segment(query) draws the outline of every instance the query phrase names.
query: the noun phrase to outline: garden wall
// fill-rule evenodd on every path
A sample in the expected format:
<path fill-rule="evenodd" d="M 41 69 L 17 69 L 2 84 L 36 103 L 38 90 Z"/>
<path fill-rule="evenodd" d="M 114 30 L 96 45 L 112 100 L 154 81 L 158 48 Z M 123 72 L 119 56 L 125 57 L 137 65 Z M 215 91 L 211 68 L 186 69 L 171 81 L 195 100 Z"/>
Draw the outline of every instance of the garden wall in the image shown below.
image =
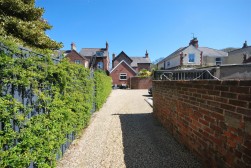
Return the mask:
<path fill-rule="evenodd" d="M 206 167 L 251 167 L 251 80 L 243 81 L 218 81 L 203 80 L 199 81 L 153 81 L 153 113 L 168 131 L 181 143 L 187 147 L 203 160 Z"/>
<path fill-rule="evenodd" d="M 130 79 L 131 89 L 149 89 L 152 85 L 152 78 L 148 77 L 149 78 L 139 77 L 131 77 Z"/>

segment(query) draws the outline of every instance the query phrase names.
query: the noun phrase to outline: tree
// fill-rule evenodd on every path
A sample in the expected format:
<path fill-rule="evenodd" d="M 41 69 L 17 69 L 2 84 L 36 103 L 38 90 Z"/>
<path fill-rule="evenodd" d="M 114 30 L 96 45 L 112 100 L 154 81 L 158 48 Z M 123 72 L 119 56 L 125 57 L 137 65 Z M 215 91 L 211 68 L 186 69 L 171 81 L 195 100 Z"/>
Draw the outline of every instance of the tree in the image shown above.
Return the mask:
<path fill-rule="evenodd" d="M 0 36 L 5 39 L 10 39 L 15 42 L 19 44 L 33 48 L 44 49 L 49 49 L 53 50 L 58 49 L 62 47 L 62 43 L 59 43 L 49 38 L 45 33 L 46 30 L 51 30 L 52 26 L 48 24 L 48 22 L 42 18 L 43 12 L 44 14 L 44 9 L 42 8 L 35 7 L 35 0 L 0 0 Z"/>
<path fill-rule="evenodd" d="M 151 76 L 151 72 L 145 69 L 141 69 L 139 73 L 138 74 L 139 77 L 150 77 Z"/>

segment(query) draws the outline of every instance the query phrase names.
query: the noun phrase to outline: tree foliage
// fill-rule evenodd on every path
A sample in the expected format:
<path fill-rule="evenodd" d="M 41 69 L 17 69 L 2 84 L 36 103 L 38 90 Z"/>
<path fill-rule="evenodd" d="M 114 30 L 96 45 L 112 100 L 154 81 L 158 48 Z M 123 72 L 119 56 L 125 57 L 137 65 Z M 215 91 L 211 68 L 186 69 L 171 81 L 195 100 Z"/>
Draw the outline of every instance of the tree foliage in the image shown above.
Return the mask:
<path fill-rule="evenodd" d="M 140 70 L 140 72 L 138 74 L 139 77 L 149 77 L 153 74 L 151 72 L 145 69 L 144 69 Z"/>
<path fill-rule="evenodd" d="M 17 43 L 21 45 L 26 46 L 33 48 L 44 49 L 49 49 L 53 50 L 58 49 L 62 47 L 62 43 L 58 43 L 48 37 L 45 33 L 46 30 L 49 30 L 53 27 L 46 22 L 42 17 L 44 10 L 43 8 L 35 7 L 35 0 L 0 0 L 0 35 L 6 39 L 11 39 Z"/>

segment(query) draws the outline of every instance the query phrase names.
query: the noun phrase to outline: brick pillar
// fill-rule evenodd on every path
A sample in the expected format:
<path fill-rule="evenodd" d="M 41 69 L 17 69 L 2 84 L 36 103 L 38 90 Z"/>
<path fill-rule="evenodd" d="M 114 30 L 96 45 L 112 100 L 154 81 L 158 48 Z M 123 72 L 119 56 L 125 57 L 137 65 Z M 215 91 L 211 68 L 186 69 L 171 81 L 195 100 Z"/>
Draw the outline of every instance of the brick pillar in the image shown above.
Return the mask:
<path fill-rule="evenodd" d="M 180 55 L 180 66 L 183 66 L 183 52 L 181 52 Z"/>

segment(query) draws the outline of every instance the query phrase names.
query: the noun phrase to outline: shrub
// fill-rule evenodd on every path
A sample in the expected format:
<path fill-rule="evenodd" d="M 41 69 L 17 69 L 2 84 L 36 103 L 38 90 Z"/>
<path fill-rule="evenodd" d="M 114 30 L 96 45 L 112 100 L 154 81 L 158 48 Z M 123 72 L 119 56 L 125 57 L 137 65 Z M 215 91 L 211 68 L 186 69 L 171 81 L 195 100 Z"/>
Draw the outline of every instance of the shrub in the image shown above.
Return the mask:
<path fill-rule="evenodd" d="M 95 81 L 96 93 L 95 99 L 96 105 L 97 110 L 99 110 L 105 102 L 107 98 L 111 92 L 112 88 L 112 81 L 111 77 L 106 75 L 106 73 L 100 70 L 96 70 L 98 71 L 95 71 L 94 76 Z"/>
<path fill-rule="evenodd" d="M 56 156 L 60 150 L 60 146 L 70 139 L 65 136 L 71 133 L 78 134 L 81 129 L 87 125 L 91 115 L 90 113 L 93 102 L 93 91 L 94 81 L 90 76 L 90 71 L 80 65 L 69 63 L 66 59 L 55 65 L 50 57 L 39 57 L 35 55 L 31 55 L 27 58 L 12 58 L 12 54 L 5 54 L 1 51 L 0 60 L 0 122 L 0 148 L 0 167 L 28 167 L 32 161 L 39 167 L 55 167 L 56 163 Z M 108 94 L 108 90 L 103 91 L 107 86 L 106 81 L 103 86 L 97 86 L 97 98 L 99 107 L 104 100 L 104 96 Z M 104 79 L 107 80 L 103 75 L 97 72 L 96 83 Z M 19 129 L 19 131 L 12 130 L 16 125 Z M 31 117 L 27 117 L 34 113 L 37 113 Z M 19 98 L 15 98 L 18 92 Z"/>

